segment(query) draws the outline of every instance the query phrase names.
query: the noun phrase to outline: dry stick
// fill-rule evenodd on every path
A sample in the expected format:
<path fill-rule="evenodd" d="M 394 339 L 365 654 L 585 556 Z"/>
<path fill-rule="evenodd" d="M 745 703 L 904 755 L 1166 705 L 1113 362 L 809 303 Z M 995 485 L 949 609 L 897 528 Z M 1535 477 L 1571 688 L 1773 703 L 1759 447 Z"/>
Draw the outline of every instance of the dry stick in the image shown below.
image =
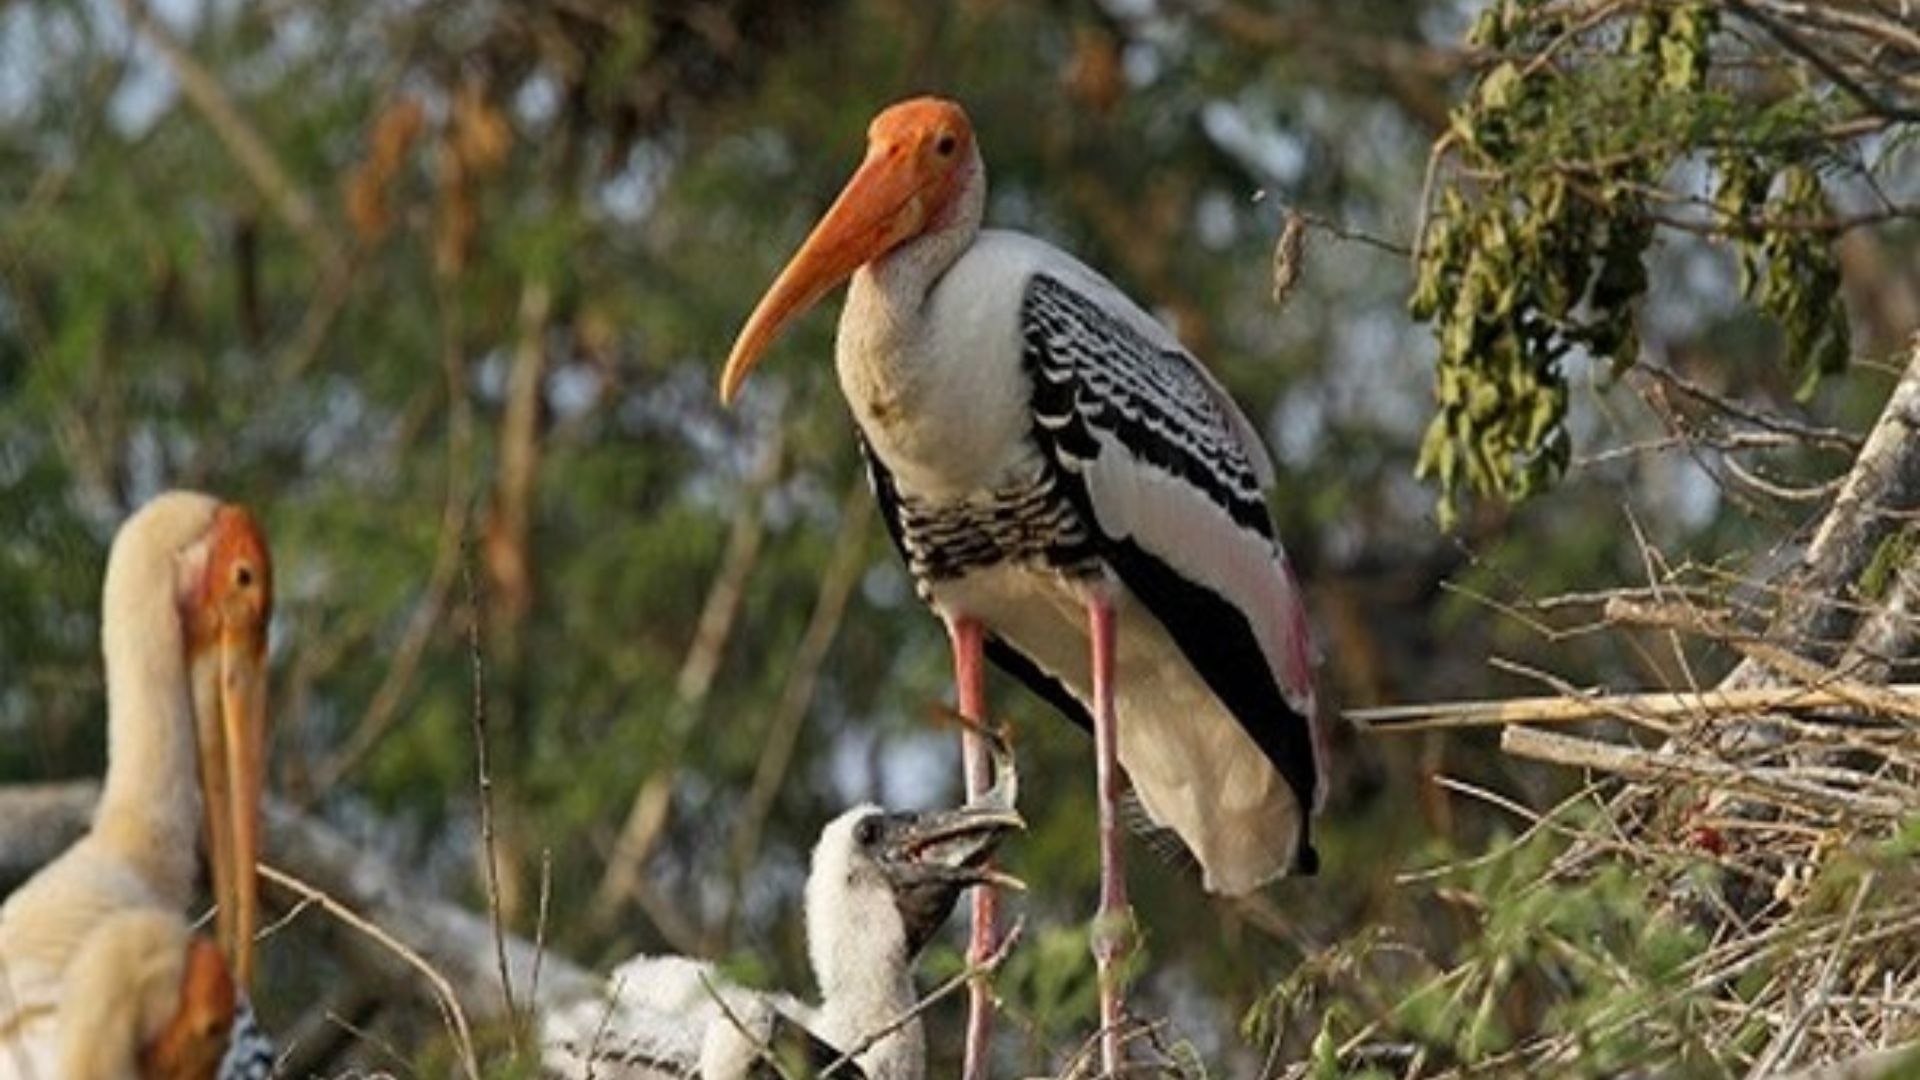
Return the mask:
<path fill-rule="evenodd" d="M 541 969 L 546 947 L 546 935 L 551 895 L 551 871 L 552 867 L 551 848 L 541 848 L 540 886 L 538 898 L 534 939 L 534 956 L 529 988 L 529 1010 L 539 999 Z"/>
<path fill-rule="evenodd" d="M 791 660 L 765 736 L 766 744 L 731 838 L 730 852 L 734 877 L 725 924 L 730 927 L 748 862 L 759 847 L 766 820 L 791 762 L 820 670 L 840 626 L 849 598 L 867 562 L 866 532 L 869 516 L 870 497 L 864 476 L 857 476 L 843 495 L 833 553 L 822 576 L 814 607 Z"/>
<path fill-rule="evenodd" d="M 1863 903 L 1875 882 L 1877 875 L 1869 870 L 1863 877 L 1833 946 L 1827 953 L 1818 985 L 1809 1001 L 1771 1041 L 1748 1075 L 1750 1080 L 1763 1080 L 1780 1061 L 1790 1056 L 1798 1047 L 1801 1035 L 1813 1015 L 1825 1007 L 1838 971 L 1840 956 L 1852 938 Z"/>
<path fill-rule="evenodd" d="M 341 251 L 308 197 L 286 171 L 255 127 L 246 119 L 220 80 L 191 54 L 164 25 L 152 18 L 142 0 L 120 0 L 120 7 L 132 26 L 154 46 L 179 82 L 183 94 L 198 109 L 241 168 L 307 248 L 329 277 L 344 260 Z"/>
<path fill-rule="evenodd" d="M 991 953 L 977 962 L 971 962 L 908 1009 L 881 1027 L 863 1037 L 826 1066 L 819 1075 L 823 1080 L 853 1063 L 855 1058 L 929 1010 L 933 1005 L 967 987 L 974 979 L 994 974 L 1010 954 L 1024 927 L 1024 920 L 1016 919 Z"/>
<path fill-rule="evenodd" d="M 355 1024 L 356 1019 L 366 1016 L 378 1006 L 378 999 L 370 981 L 350 975 L 327 988 L 324 998 L 310 1004 L 296 1021 L 275 1030 L 278 1053 L 271 1076 L 291 1078 L 327 1077 L 333 1075 L 332 1067 L 356 1041 L 385 1050 L 378 1039 L 361 1032 Z M 412 1072 L 412 1065 L 398 1054 L 393 1054 L 394 1068 Z M 318 903 L 304 898 L 296 902 L 295 909 L 303 912 Z"/>
<path fill-rule="evenodd" d="M 714 984 L 705 969 L 697 971 L 702 988 L 720 1011 L 725 1022 L 754 1045 L 757 1063 L 770 1067 L 780 1080 L 796 1080 L 778 1057 L 771 1052 L 771 1046 L 761 1040 L 751 1031 Z"/>
<path fill-rule="evenodd" d="M 1888 689 L 1865 684 L 1796 654 L 1782 646 L 1744 635 L 1718 614 L 1689 607 L 1616 601 L 1606 606 L 1609 619 L 1652 626 L 1666 626 L 1720 640 L 1738 650 L 1750 660 L 1807 687 L 1830 691 L 1849 705 L 1874 713 L 1909 720 L 1920 720 L 1920 703 Z M 1722 693 L 1736 688 L 1732 674 L 1721 683 Z"/>
<path fill-rule="evenodd" d="M 425 592 L 409 619 L 393 657 L 360 720 L 344 744 L 317 767 L 310 785 L 314 794 L 324 794 L 356 769 L 403 717 L 399 707 L 412 684 L 438 623 L 459 562 L 462 533 L 465 527 L 466 453 L 450 437 L 447 458 L 447 478 L 440 525 Z"/>
<path fill-rule="evenodd" d="M 1773 1080 L 1895 1080 L 1902 1077 L 1912 1077 L 1920 1068 L 1920 1042 L 1912 1042 L 1904 1045 L 1871 1051 L 1849 1059 L 1811 1067 L 1789 1074 L 1777 1074 Z"/>
<path fill-rule="evenodd" d="M 1878 688 L 1836 680 L 1824 688 L 1787 686 L 1750 689 L 1608 694 L 1596 691 L 1573 696 L 1548 696 L 1498 700 L 1428 703 L 1345 710 L 1342 715 L 1367 735 L 1393 735 L 1431 730 L 1536 723 L 1566 724 L 1627 717 L 1636 720 L 1662 720 L 1768 711 L 1801 712 L 1860 706 L 1863 699 L 1873 702 L 1873 711 L 1905 716 L 1920 715 L 1920 683 Z"/>
<path fill-rule="evenodd" d="M 1842 6 L 1807 5 L 1799 0 L 1754 0 L 1754 6 L 1765 8 L 1783 18 L 1788 18 L 1873 39 L 1888 47 L 1920 55 L 1920 27 L 1912 24 L 1912 1 L 1906 0 L 1877 4 L 1879 10 L 1874 16 Z M 1900 14 L 1896 16 L 1893 10 L 1896 6 Z"/>
<path fill-rule="evenodd" d="M 1585 695 L 1571 683 L 1549 672 L 1497 656 L 1489 659 L 1490 667 L 1537 680 L 1564 697 L 1574 698 Z M 1623 708 L 1610 708 L 1608 712 L 1610 717 L 1628 724 L 1649 729 L 1669 738 L 1676 733 L 1676 725 L 1661 719 Z M 1688 669 L 1683 672 L 1688 681 L 1687 690 L 1678 692 L 1698 692 L 1698 684 Z M 1681 651 L 1677 641 L 1674 650 Z"/>
<path fill-rule="evenodd" d="M 446 483 L 436 550 L 425 597 L 413 614 L 395 657 L 362 718 L 345 745 L 316 772 L 315 789 L 325 791 L 355 768 L 401 720 L 399 704 L 414 678 L 441 615 L 462 548 L 467 523 L 473 437 L 472 409 L 467 394 L 455 300 L 444 285 L 436 291 L 440 314 L 442 380 L 447 398 Z"/>
<path fill-rule="evenodd" d="M 485 668 L 480 642 L 483 613 L 473 577 L 471 553 L 463 538 L 462 573 L 468 609 L 468 644 L 472 696 L 470 718 L 475 743 L 476 781 L 483 847 L 483 857 L 489 916 L 493 928 L 496 960 L 508 1021 L 509 1035 L 517 1058 L 521 1053 L 519 1029 L 522 1018 L 516 1005 L 506 953 L 504 929 L 501 918 L 498 862 L 492 808 L 492 786 L 489 764 L 485 679 Z"/>
<path fill-rule="evenodd" d="M 768 492 L 781 475 L 784 452 L 784 430 L 776 408 L 766 444 L 740 496 L 719 567 L 711 583 L 675 683 L 675 725 L 683 732 L 696 727 L 743 605 L 748 580 L 760 554 L 765 533 L 763 507 Z M 635 792 L 608 862 L 588 904 L 587 923 L 590 930 L 603 930 L 619 915 L 623 901 L 641 890 L 641 870 L 667 824 L 672 786 L 670 774 L 662 770 L 648 777 Z M 675 947 L 693 944 L 684 940 Z"/>
<path fill-rule="evenodd" d="M 1501 750 L 1513 756 L 1618 775 L 1637 780 L 1684 778 L 1708 781 L 1812 808 L 1882 817 L 1898 817 L 1920 808 L 1920 800 L 1876 796 L 1840 790 L 1802 780 L 1797 769 L 1736 767 L 1714 759 L 1647 751 L 1605 742 L 1570 737 L 1526 727 L 1509 727 L 1502 733 Z"/>
<path fill-rule="evenodd" d="M 1756 10 L 1743 0 L 1724 0 L 1731 10 L 1758 25 L 1784 48 L 1816 69 L 1869 112 L 1888 119 L 1904 123 L 1920 123 L 1920 110 L 1883 98 L 1851 76 L 1833 59 L 1820 51 L 1786 24 Z"/>
<path fill-rule="evenodd" d="M 1864 571 L 1905 515 L 1920 505 L 1920 334 L 1915 334 L 1908 361 L 1837 496 L 1789 578 L 1790 586 L 1765 636 L 1772 641 L 1816 641 L 1838 639 L 1853 620 L 1846 603 Z M 1773 681 L 1760 663 L 1749 657 L 1722 682 L 1724 689 L 1743 688 Z"/>
<path fill-rule="evenodd" d="M 498 426 L 493 492 L 482 517 L 484 585 L 483 650 L 492 679 L 490 729 L 502 732 L 509 761 L 526 757 L 533 704 L 526 645 L 539 564 L 534 554 L 532 522 L 543 451 L 540 416 L 548 353 L 545 343 L 553 293 L 541 275 L 529 275 L 521 281 L 516 333 Z M 506 776 L 500 799 L 509 812 L 487 853 L 491 883 L 497 893 L 498 919 L 515 922 L 524 918 L 524 864 L 511 784 L 513 775 Z"/>
<path fill-rule="evenodd" d="M 342 923 L 370 938 L 422 974 L 433 988 L 444 1018 L 454 1037 L 457 1051 L 469 1080 L 479 1080 L 480 1075 L 469 1025 L 452 986 L 444 976 L 416 952 L 333 897 L 295 876 L 262 861 L 258 868 L 263 878 L 292 892 L 304 900 L 316 903 Z"/>
<path fill-rule="evenodd" d="M 356 259 L 343 259 L 326 271 L 324 278 L 315 289 L 306 311 L 290 340 L 278 350 L 269 367 L 283 386 L 301 377 L 319 356 L 335 320 L 346 305 L 356 279 Z"/>
<path fill-rule="evenodd" d="M 1865 442 L 1862 437 L 1838 428 L 1816 426 L 1788 417 L 1765 412 L 1734 400 L 1658 362 L 1642 358 L 1636 361 L 1633 371 L 1640 377 L 1654 379 L 1714 411 L 1752 425 L 1758 429 L 1813 445 L 1857 455 Z"/>

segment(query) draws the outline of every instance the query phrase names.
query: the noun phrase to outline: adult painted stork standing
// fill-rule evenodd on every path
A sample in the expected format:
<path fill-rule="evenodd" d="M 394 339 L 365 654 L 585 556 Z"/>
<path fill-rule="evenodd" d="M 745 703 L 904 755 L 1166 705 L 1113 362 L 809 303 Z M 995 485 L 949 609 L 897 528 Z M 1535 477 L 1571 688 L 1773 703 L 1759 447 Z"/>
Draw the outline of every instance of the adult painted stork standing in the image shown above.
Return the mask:
<path fill-rule="evenodd" d="M 1168 331 L 1089 267 L 1033 237 L 981 228 L 987 183 L 969 117 L 951 101 L 923 97 L 891 106 L 870 124 L 866 159 L 750 316 L 730 353 L 719 391 L 729 401 L 784 325 L 851 277 L 835 348 L 839 381 L 854 415 L 882 515 L 924 598 L 946 622 L 953 650 L 961 713 L 982 715 L 981 656 L 993 661 L 1095 734 L 1102 880 L 1094 947 L 1100 978 L 1103 1064 L 1119 1064 L 1121 1003 L 1114 962 L 1124 943 L 1127 916 L 1117 808 L 1123 766 L 1151 820 L 1174 831 L 1197 858 L 1209 891 L 1241 895 L 1290 870 L 1314 870 L 1308 820 L 1322 793 L 1324 743 L 1316 726 L 1306 615 L 1264 502 L 1274 474 L 1256 430 L 1215 380 Z M 967 1074 L 981 1076 L 990 1017 L 982 987 L 976 987 Z M 976 894 L 974 953 L 992 949 L 992 896 Z M 984 757 L 976 743 L 966 751 L 969 788 L 984 784 Z"/>
<path fill-rule="evenodd" d="M 172 492 L 153 499 L 122 526 L 111 549 L 104 586 L 102 632 L 108 703 L 108 766 L 99 805 L 88 834 L 9 897 L 0 912 L 0 1078 L 16 1080 L 197 1080 L 266 1076 L 273 1059 L 241 991 L 249 984 L 257 916 L 257 860 L 265 730 L 265 646 L 271 598 L 271 568 L 263 536 L 247 510 L 195 493 Z M 192 900 L 203 830 L 215 903 L 217 944 L 192 934 L 182 914 Z"/>

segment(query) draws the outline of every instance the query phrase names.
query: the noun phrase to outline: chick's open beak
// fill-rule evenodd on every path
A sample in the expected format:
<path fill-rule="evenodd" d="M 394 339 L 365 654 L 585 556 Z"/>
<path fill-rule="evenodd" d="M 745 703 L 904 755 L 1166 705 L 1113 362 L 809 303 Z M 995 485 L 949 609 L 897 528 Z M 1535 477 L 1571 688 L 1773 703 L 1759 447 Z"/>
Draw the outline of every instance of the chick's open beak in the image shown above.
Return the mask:
<path fill-rule="evenodd" d="M 966 886 L 987 883 L 1023 890 L 1024 883 L 987 865 L 999 843 L 1011 833 L 1026 828 L 1023 819 L 1010 808 L 987 805 L 969 805 L 958 809 L 888 816 L 883 837 L 883 867 L 898 890 L 925 885 Z"/>

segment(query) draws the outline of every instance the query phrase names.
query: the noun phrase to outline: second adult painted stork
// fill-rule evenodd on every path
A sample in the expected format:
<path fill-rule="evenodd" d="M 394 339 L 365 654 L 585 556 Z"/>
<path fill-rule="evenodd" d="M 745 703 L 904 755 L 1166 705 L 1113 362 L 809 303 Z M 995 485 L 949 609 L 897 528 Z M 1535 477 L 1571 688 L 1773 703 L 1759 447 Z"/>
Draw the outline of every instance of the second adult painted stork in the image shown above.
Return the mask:
<path fill-rule="evenodd" d="M 271 600 L 271 568 L 263 536 L 248 511 L 199 494 L 175 492 L 156 497 L 125 523 L 111 548 L 103 593 L 102 637 L 108 700 L 108 766 L 99 805 L 88 834 L 9 897 L 0 911 L 0 1079 L 24 1080 L 234 1080 L 267 1076 L 273 1059 L 246 1002 L 257 916 L 257 861 L 265 733 L 265 647 Z M 216 908 L 217 944 L 192 934 L 183 916 L 193 896 L 203 835 Z"/>
<path fill-rule="evenodd" d="M 981 228 L 987 183 L 969 117 L 954 102 L 924 97 L 890 106 L 870 124 L 865 161 L 748 318 L 725 365 L 720 396 L 730 401 L 782 328 L 843 281 L 852 281 L 837 333 L 836 364 L 887 526 L 924 598 L 947 623 L 963 715 L 981 717 L 983 654 L 1095 734 L 1103 886 L 1093 948 L 1100 971 L 1104 1066 L 1119 1065 L 1121 1004 L 1114 962 L 1123 945 L 1126 906 L 1117 805 L 1124 767 L 1149 818 L 1175 832 L 1198 860 L 1208 890 L 1237 896 L 1289 871 L 1315 869 L 1308 822 L 1323 793 L 1324 741 L 1316 727 L 1307 618 L 1264 501 L 1274 475 L 1257 431 L 1223 389 L 1167 329 L 1080 261 L 1030 236 Z M 982 1076 L 988 1019 L 983 988 L 976 988 L 967 1076 Z M 991 896 L 976 899 L 974 955 L 992 949 Z M 969 787 L 984 784 L 983 754 L 968 747 Z"/>

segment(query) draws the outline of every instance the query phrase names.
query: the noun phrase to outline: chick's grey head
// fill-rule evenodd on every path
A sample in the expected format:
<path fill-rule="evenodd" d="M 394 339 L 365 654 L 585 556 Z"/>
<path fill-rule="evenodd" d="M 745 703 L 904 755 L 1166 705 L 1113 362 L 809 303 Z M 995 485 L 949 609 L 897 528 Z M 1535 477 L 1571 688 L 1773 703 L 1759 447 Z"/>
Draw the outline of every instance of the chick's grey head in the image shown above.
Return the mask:
<path fill-rule="evenodd" d="M 851 948 L 862 952 L 898 950 L 898 960 L 916 957 L 949 916 L 963 890 L 996 877 L 986 866 L 997 845 L 1009 832 L 1025 827 L 1016 812 L 990 805 L 924 812 L 890 812 L 865 804 L 842 815 L 824 829 L 815 850 L 807 890 L 809 933 L 817 970 L 825 970 L 823 949 L 842 955 Z"/>

